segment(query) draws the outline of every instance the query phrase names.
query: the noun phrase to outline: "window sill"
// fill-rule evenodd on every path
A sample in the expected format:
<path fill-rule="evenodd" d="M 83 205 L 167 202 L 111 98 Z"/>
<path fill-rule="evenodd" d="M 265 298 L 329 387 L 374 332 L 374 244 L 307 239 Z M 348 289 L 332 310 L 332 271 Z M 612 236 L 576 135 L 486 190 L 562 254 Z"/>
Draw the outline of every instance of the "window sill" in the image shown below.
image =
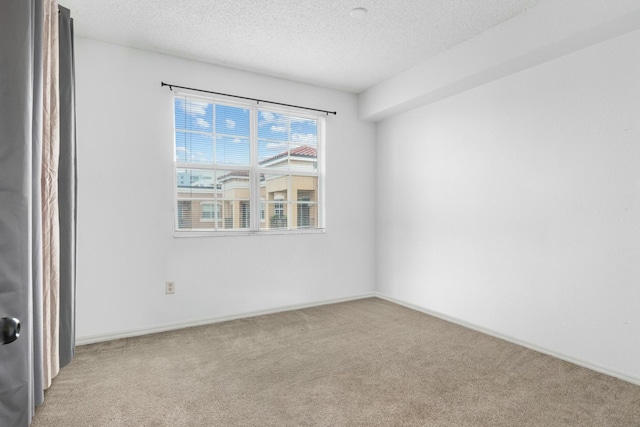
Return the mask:
<path fill-rule="evenodd" d="M 278 230 L 258 231 L 252 231 L 242 230 L 232 231 L 228 230 L 220 231 L 174 231 L 173 238 L 214 237 L 246 236 L 288 235 L 313 234 L 324 234 L 327 230 L 323 228 L 315 228 L 313 229 Z"/>

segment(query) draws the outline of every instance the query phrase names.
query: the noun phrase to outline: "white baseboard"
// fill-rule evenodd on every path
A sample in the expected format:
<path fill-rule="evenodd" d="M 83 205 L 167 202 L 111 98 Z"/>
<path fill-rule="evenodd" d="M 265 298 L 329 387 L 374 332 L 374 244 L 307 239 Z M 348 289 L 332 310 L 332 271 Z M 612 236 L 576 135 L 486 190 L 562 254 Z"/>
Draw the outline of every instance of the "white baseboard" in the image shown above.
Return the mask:
<path fill-rule="evenodd" d="M 311 303 L 282 306 L 270 309 L 223 316 L 217 316 L 172 323 L 168 323 L 101 334 L 82 336 L 76 337 L 76 345 L 78 346 L 101 342 L 133 337 L 162 332 L 197 326 L 210 324 L 251 317 L 320 306 L 345 302 L 367 298 L 376 297 L 377 293 L 372 292 L 348 297 L 335 299 L 318 301 Z"/>
<path fill-rule="evenodd" d="M 624 373 L 608 367 L 589 361 L 565 354 L 530 343 L 462 320 L 451 316 L 400 300 L 384 295 L 378 292 L 374 292 L 376 297 L 441 319 L 462 326 L 521 346 L 574 364 L 633 384 L 640 385 L 640 377 L 630 374 Z"/>

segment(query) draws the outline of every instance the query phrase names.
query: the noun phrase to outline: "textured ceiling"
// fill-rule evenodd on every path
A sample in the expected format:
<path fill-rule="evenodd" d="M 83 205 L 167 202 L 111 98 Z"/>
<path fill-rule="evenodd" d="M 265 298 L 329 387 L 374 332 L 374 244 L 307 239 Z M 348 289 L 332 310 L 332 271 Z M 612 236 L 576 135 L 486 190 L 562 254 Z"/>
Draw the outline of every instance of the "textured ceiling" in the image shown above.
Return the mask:
<path fill-rule="evenodd" d="M 71 9 L 76 35 L 127 46 L 279 77 L 310 84 L 358 93 L 390 77 L 512 17 L 543 0 L 251 0 L 58 0 L 61 4 Z M 369 10 L 363 19 L 352 18 L 349 12 L 355 7 L 363 7 Z"/>

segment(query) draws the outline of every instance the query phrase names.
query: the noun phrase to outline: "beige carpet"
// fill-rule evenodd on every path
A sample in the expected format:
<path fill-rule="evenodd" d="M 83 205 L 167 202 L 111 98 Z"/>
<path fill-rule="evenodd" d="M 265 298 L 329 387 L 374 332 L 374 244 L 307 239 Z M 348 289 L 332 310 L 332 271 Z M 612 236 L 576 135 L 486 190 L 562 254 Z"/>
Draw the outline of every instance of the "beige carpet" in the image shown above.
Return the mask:
<path fill-rule="evenodd" d="M 46 394 L 46 402 L 37 412 L 33 427 L 146 426 L 603 426 L 640 426 L 640 387 L 535 352 L 378 299 L 370 299 L 318 307 L 79 347 L 74 361 L 60 373 Z"/>

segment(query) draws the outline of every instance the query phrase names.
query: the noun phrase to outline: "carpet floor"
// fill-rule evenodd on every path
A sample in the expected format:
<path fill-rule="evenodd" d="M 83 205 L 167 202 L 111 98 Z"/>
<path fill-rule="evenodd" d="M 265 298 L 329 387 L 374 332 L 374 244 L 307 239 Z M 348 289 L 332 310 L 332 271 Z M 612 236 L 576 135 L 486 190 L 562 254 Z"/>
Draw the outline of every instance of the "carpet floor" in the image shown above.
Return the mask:
<path fill-rule="evenodd" d="M 58 375 L 35 416 L 32 427 L 155 426 L 559 426 L 640 426 L 640 387 L 376 298 L 347 302 L 78 347 L 75 360 Z"/>

